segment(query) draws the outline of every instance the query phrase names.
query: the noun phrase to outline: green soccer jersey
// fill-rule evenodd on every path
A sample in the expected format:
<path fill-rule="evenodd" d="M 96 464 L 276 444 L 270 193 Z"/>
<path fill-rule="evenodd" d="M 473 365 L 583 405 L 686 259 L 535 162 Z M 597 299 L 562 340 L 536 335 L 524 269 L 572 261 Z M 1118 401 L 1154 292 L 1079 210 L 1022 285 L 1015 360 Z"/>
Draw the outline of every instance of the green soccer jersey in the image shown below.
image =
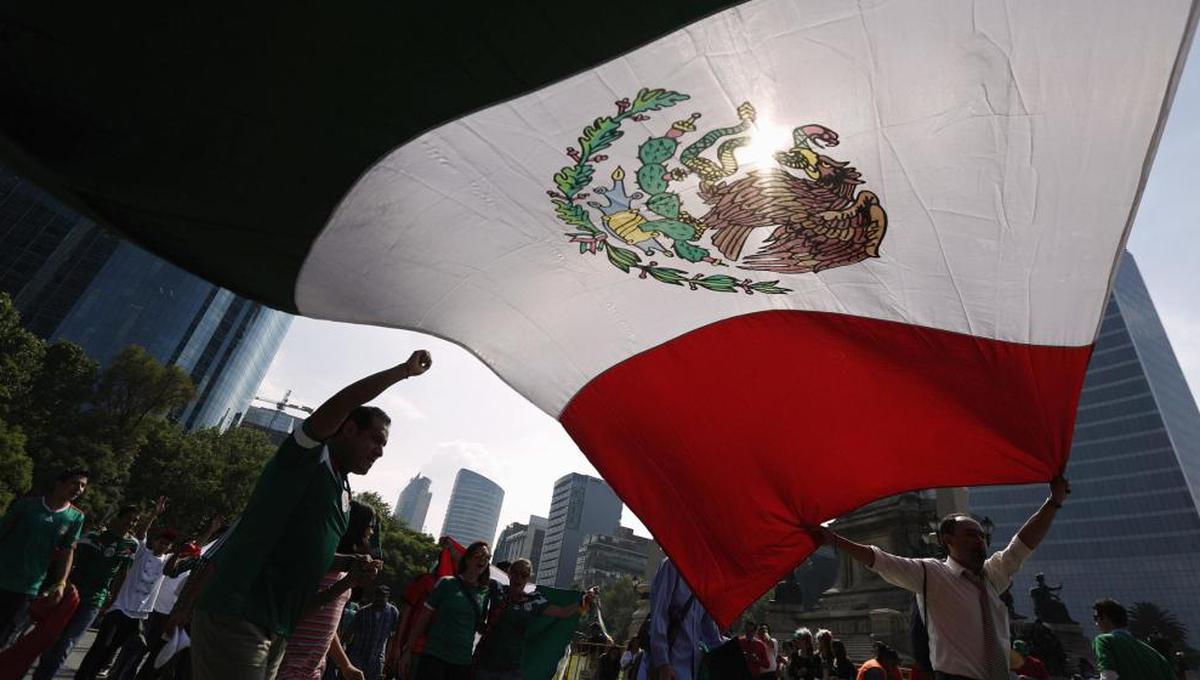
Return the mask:
<path fill-rule="evenodd" d="M 1102 633 L 1094 638 L 1093 643 L 1098 669 L 1102 671 L 1115 671 L 1120 679 L 1155 680 L 1174 680 L 1175 674 L 1170 662 L 1149 645 L 1135 638 L 1124 629 L 1109 633 Z"/>
<path fill-rule="evenodd" d="M 284 442 L 263 470 L 247 506 L 228 539 L 212 557 L 215 573 L 196 604 L 198 609 L 244 619 L 274 634 L 290 636 L 307 599 L 315 593 L 320 579 L 328 571 L 349 518 L 350 490 L 346 477 L 334 468 L 327 448 L 305 434 L 300 427 Z"/>
<path fill-rule="evenodd" d="M 70 579 L 79 592 L 82 604 L 102 606 L 108 598 L 112 581 L 121 568 L 126 567 L 132 562 L 139 545 L 137 540 L 111 531 L 101 532 L 88 532 L 78 541 Z"/>
<path fill-rule="evenodd" d="M 34 596 L 39 592 L 56 549 L 72 547 L 79 538 L 84 521 L 84 514 L 72 504 L 56 512 L 47 507 L 41 496 L 23 498 L 13 502 L 0 522 L 0 590 Z"/>
<path fill-rule="evenodd" d="M 478 663 L 480 668 L 492 671 L 510 671 L 522 668 L 525 632 L 532 620 L 543 613 L 550 603 L 543 597 L 535 592 L 515 602 L 506 600 L 491 610 L 489 617 L 496 617 L 488 622 L 489 629 L 487 638 L 480 643 Z"/>
<path fill-rule="evenodd" d="M 486 587 L 479 588 L 470 586 L 457 577 L 443 577 L 436 585 L 428 598 L 426 606 L 434 611 L 433 618 L 422 653 L 432 655 L 449 664 L 466 665 L 471 662 L 476 625 L 484 606 L 488 591 Z"/>

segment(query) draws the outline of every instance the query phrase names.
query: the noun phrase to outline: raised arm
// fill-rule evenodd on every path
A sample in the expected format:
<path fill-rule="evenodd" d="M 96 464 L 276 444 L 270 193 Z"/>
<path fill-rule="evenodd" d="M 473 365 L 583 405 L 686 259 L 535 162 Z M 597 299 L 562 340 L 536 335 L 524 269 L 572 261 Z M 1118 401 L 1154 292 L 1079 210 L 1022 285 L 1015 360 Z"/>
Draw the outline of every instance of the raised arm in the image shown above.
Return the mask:
<path fill-rule="evenodd" d="M 1021 542 L 1031 549 L 1036 549 L 1047 534 L 1056 515 L 1070 493 L 1070 482 L 1060 475 L 1050 482 L 1050 495 L 1035 514 L 1024 524 L 1018 533 Z"/>
<path fill-rule="evenodd" d="M 831 546 L 838 550 L 846 553 L 854 559 L 868 567 L 874 567 L 875 559 L 875 551 L 870 546 L 852 541 L 823 526 L 819 526 L 808 529 L 818 543 Z"/>
<path fill-rule="evenodd" d="M 344 388 L 324 402 L 306 421 L 305 428 L 307 435 L 319 441 L 323 441 L 333 436 L 353 409 L 372 400 L 396 383 L 406 378 L 421 375 L 431 366 L 431 356 L 427 350 L 418 350 L 404 363 L 368 376 Z"/>
<path fill-rule="evenodd" d="M 165 511 L 166 505 L 168 500 L 166 496 L 159 496 L 156 500 L 154 507 L 142 520 L 135 528 L 134 532 L 139 541 L 145 541 L 150 529 L 157 517 Z"/>
<path fill-rule="evenodd" d="M 923 568 L 921 560 L 896 556 L 875 547 L 858 543 L 841 536 L 827 528 L 818 526 L 809 530 L 818 542 L 835 548 L 848 554 L 855 560 L 876 572 L 889 583 L 913 592 L 920 592 L 923 580 Z"/>

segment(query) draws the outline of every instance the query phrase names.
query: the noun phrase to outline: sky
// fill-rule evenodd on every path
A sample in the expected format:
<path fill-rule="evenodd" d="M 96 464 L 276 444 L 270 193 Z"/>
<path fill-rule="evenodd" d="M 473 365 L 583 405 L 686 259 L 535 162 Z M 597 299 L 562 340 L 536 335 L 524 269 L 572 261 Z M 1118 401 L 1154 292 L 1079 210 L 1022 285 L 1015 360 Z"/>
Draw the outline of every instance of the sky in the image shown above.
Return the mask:
<path fill-rule="evenodd" d="M 506 490 L 498 530 L 513 521 L 525 522 L 531 514 L 547 516 L 554 480 L 571 472 L 599 475 L 557 422 L 508 387 L 478 359 L 456 345 L 414 332 L 296 318 L 258 393 L 275 400 L 291 389 L 291 401 L 315 407 L 345 384 L 406 359 L 413 349 L 423 348 L 432 351 L 434 366 L 425 376 L 400 383 L 374 402 L 393 416 L 389 446 L 368 476 L 352 479 L 355 489 L 377 491 L 392 505 L 409 479 L 418 473 L 431 477 L 433 498 L 423 530 L 439 534 L 456 471 L 464 466 L 488 477 Z M 1200 386 L 1200 199 L 1200 45 L 1200 39 L 1193 45 L 1136 219 L 1129 242 L 1194 396 Z M 650 536 L 642 523 L 626 508 L 621 521 L 640 535 Z"/>

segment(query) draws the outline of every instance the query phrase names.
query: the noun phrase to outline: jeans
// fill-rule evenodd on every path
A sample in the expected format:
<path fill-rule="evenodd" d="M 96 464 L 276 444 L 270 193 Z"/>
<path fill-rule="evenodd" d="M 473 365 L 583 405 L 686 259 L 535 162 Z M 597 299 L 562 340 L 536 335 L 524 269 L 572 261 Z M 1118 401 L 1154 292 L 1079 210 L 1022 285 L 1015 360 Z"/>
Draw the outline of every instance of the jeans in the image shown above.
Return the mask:
<path fill-rule="evenodd" d="M 14 641 L 23 630 L 29 605 L 33 597 L 26 594 L 0 590 L 0 649 L 4 649 Z"/>
<path fill-rule="evenodd" d="M 81 602 L 71 619 L 51 647 L 40 656 L 37 667 L 33 675 L 33 680 L 48 680 L 52 679 L 68 657 L 78 641 L 94 621 L 100 609 L 100 605 L 89 602 Z"/>
<path fill-rule="evenodd" d="M 130 638 L 140 634 L 142 621 L 128 616 L 122 612 L 113 610 L 107 613 L 101 621 L 100 628 L 91 648 L 85 656 L 75 676 L 75 680 L 94 680 L 99 671 L 112 662 L 114 655 Z"/>

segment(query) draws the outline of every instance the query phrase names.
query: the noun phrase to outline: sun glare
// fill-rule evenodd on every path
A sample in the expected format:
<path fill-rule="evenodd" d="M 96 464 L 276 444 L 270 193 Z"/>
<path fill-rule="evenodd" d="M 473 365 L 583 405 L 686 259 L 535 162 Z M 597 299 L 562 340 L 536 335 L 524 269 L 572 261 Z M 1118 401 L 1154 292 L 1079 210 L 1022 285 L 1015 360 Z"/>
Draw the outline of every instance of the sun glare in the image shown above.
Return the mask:
<path fill-rule="evenodd" d="M 759 167 L 768 167 L 774 165 L 774 155 L 779 152 L 786 151 L 791 147 L 792 139 L 791 131 L 788 127 L 767 123 L 757 124 L 751 135 L 751 140 L 748 145 L 738 150 L 737 155 L 743 164 Z"/>

